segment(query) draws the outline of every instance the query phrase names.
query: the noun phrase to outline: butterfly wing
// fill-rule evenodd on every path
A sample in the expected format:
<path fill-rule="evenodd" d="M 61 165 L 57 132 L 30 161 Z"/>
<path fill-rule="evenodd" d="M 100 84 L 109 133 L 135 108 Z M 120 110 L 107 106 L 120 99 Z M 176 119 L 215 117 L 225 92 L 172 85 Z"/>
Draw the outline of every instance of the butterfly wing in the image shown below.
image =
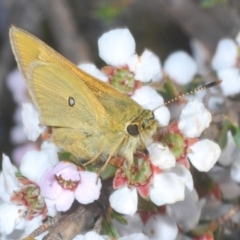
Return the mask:
<path fill-rule="evenodd" d="M 26 81 L 30 95 L 41 114 L 41 123 L 50 126 L 59 127 L 82 128 L 92 126 L 97 123 L 100 125 L 107 125 L 107 112 L 91 91 L 76 73 L 62 63 L 63 62 L 57 58 L 63 59 L 58 56 L 55 59 L 55 51 L 51 49 L 45 44 L 36 38 L 22 30 L 12 27 L 10 31 L 11 44 L 20 69 Z"/>
<path fill-rule="evenodd" d="M 11 44 L 19 66 L 20 70 L 27 80 L 27 84 L 30 89 L 32 80 L 27 77 L 26 74 L 28 71 L 29 66 L 33 61 L 37 61 L 45 63 L 51 63 L 60 66 L 64 69 L 66 68 L 74 74 L 85 83 L 85 84 L 95 96 L 101 104 L 103 106 L 98 110 L 102 112 L 101 108 L 104 108 L 109 115 L 111 116 L 111 120 L 114 124 L 114 126 L 117 122 L 120 126 L 125 128 L 126 122 L 130 122 L 136 118 L 142 111 L 142 109 L 137 103 L 127 96 L 121 93 L 113 87 L 97 79 L 81 70 L 72 63 L 63 57 L 54 50 L 39 39 L 27 32 L 21 29 L 17 28 L 13 26 L 10 30 L 10 34 Z M 29 92 L 36 105 L 38 105 L 33 92 Z"/>

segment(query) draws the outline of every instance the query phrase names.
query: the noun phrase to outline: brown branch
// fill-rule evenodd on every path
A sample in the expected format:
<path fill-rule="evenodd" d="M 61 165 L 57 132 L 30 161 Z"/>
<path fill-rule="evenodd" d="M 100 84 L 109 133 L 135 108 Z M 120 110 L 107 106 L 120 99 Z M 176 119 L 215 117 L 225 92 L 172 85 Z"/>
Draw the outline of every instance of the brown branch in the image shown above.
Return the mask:
<path fill-rule="evenodd" d="M 56 42 L 60 52 L 67 58 L 77 64 L 84 61 L 89 61 L 91 58 L 90 50 L 86 41 L 80 35 L 75 22 L 72 15 L 70 8 L 67 1 L 63 0 L 50 0 L 52 1 L 45 0 L 45 7 L 48 17 L 49 22 L 54 39 Z"/>

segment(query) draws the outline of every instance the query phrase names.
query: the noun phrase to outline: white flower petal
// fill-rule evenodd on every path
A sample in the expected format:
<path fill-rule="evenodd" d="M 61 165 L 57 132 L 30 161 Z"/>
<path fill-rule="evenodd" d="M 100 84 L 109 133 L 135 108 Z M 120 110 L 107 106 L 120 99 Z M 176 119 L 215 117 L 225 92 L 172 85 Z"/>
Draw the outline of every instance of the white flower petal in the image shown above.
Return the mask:
<path fill-rule="evenodd" d="M 218 144 L 214 143 L 214 142 L 207 139 L 206 139 L 198 142 L 189 147 L 189 152 L 187 155 L 191 162 L 194 166 L 196 168 L 200 171 L 204 171 L 206 172 L 210 170 L 216 162 L 220 156 L 221 150 Z"/>
<path fill-rule="evenodd" d="M 8 193 L 10 195 L 12 195 L 14 191 L 18 191 L 20 188 L 19 183 L 15 175 L 17 171 L 16 167 L 11 163 L 9 157 L 4 154 L 3 155 L 2 167 L 1 178 L 1 183 L 4 184 L 0 187 L 2 188 L 2 187 L 4 188 L 0 190 L 1 191 Z M 3 195 L 0 195 L 1 196 L 4 200 Z"/>
<path fill-rule="evenodd" d="M 129 236 L 120 237 L 119 240 L 149 240 L 149 238 L 143 234 L 141 233 L 134 233 L 136 234 L 127 235 Z"/>
<path fill-rule="evenodd" d="M 185 189 L 185 199 L 182 201 L 180 201 L 170 205 L 167 205 L 167 212 L 169 216 L 176 220 L 183 230 L 187 232 L 196 226 L 200 218 L 202 208 L 205 203 L 205 199 L 200 201 L 199 200 L 196 190 L 190 191 L 187 189 Z"/>
<path fill-rule="evenodd" d="M 58 157 L 57 152 L 59 152 L 59 148 L 53 143 L 52 142 L 44 141 L 41 146 L 41 150 L 45 152 L 49 155 L 49 159 L 51 163 L 51 166 L 53 166 L 60 162 L 59 161 Z"/>
<path fill-rule="evenodd" d="M 164 172 L 159 174 L 155 174 L 153 177 L 153 182 L 150 188 L 150 197 L 152 201 L 153 202 L 158 206 L 165 205 L 163 204 L 169 203 L 173 203 L 184 199 L 184 189 L 185 187 L 183 182 L 177 175 L 173 173 Z"/>
<path fill-rule="evenodd" d="M 240 183 L 240 158 L 239 158 L 237 159 L 233 162 L 233 163 L 231 167 L 231 173 L 230 171 L 231 177 L 235 182 Z"/>
<path fill-rule="evenodd" d="M 157 76 L 161 78 L 162 77 L 161 64 L 159 58 L 152 52 L 148 50 L 145 50 L 141 56 L 142 57 L 138 57 L 137 55 L 132 56 L 128 61 L 127 64 L 130 70 L 131 71 L 135 73 L 135 79 L 144 82 L 148 82 L 153 79 Z"/>
<path fill-rule="evenodd" d="M 45 171 L 53 166 L 48 153 L 43 151 L 39 151 L 31 150 L 33 151 L 28 151 L 24 156 L 21 163 L 20 168 L 20 170 L 23 176 L 36 183 L 39 183 L 42 176 Z"/>
<path fill-rule="evenodd" d="M 239 46 L 240 44 L 240 33 L 239 31 L 235 38 L 235 40 Z"/>
<path fill-rule="evenodd" d="M 34 217 L 32 220 L 26 221 L 26 224 L 24 228 L 24 235 L 20 238 L 22 238 L 26 237 L 36 229 L 42 225 L 43 216 L 41 215 Z"/>
<path fill-rule="evenodd" d="M 183 182 L 185 185 L 190 191 L 193 190 L 193 179 L 190 171 L 184 167 L 184 166 L 180 164 L 176 164 L 176 166 L 170 169 L 169 172 L 175 173 Z"/>
<path fill-rule="evenodd" d="M 231 131 L 228 131 L 227 136 L 227 144 L 224 149 L 223 149 L 219 158 L 218 161 L 220 164 L 226 167 L 232 164 L 235 160 L 240 159 L 240 151 L 236 146 L 234 139 L 233 139 Z"/>
<path fill-rule="evenodd" d="M 135 214 L 131 216 L 132 215 L 125 215 L 124 218 L 127 222 L 127 225 L 124 225 L 120 223 L 114 219 L 113 220 L 113 224 L 116 228 L 120 236 L 124 236 L 129 235 L 134 233 L 138 233 L 142 232 L 142 230 L 144 226 L 143 222 L 139 214 L 137 213 L 135 213 Z"/>
<path fill-rule="evenodd" d="M 102 186 L 101 182 L 101 178 L 97 179 L 98 178 L 96 173 L 92 172 L 85 171 L 81 171 L 80 173 L 79 171 L 80 177 L 80 182 L 76 190 L 75 191 L 75 196 L 78 201 L 83 204 L 87 204 L 92 202 L 98 199 L 100 195 L 100 191 Z"/>
<path fill-rule="evenodd" d="M 159 215 L 154 215 L 150 217 L 145 225 L 144 229 L 143 229 L 146 234 L 148 235 L 151 240 L 175 240 L 178 233 L 178 228 L 175 222 L 171 217 L 164 215 L 163 215 L 157 214 Z"/>
<path fill-rule="evenodd" d="M 208 127 L 212 119 L 211 113 L 204 107 L 203 103 L 202 103 L 197 100 L 193 100 L 195 101 L 189 101 L 182 111 L 180 117 L 178 124 L 178 126 L 181 132 L 185 135 L 190 138 L 197 137 L 199 137 L 204 130 Z"/>
<path fill-rule="evenodd" d="M 184 85 L 190 83 L 192 79 L 197 72 L 197 65 L 193 58 L 185 52 L 181 51 L 178 51 L 173 53 L 165 60 L 164 67 L 165 72 L 169 75 L 171 79 L 173 79 L 176 83 Z"/>
<path fill-rule="evenodd" d="M 87 73 L 100 80 L 104 82 L 108 82 L 108 77 L 99 70 L 94 64 L 90 63 L 84 63 L 86 64 L 82 64 L 78 65 L 78 67 Z"/>
<path fill-rule="evenodd" d="M 236 64 L 237 59 L 238 55 L 238 49 L 236 44 L 232 39 L 226 38 L 221 40 L 220 40 L 217 46 L 217 48 L 211 64 L 213 69 L 218 71 L 219 70 L 230 67 L 234 67 Z"/>
<path fill-rule="evenodd" d="M 19 125 L 16 125 L 12 127 L 10 133 L 10 137 L 11 141 L 14 145 L 21 144 L 25 143 L 27 141 L 27 137 L 23 129 L 23 127 L 20 123 Z"/>
<path fill-rule="evenodd" d="M 235 68 L 224 68 L 226 69 L 219 70 L 217 73 L 218 78 L 222 80 L 222 82 L 220 85 L 220 87 L 224 95 L 224 96 L 228 96 L 233 95 L 240 93 L 240 78 L 239 69 Z"/>
<path fill-rule="evenodd" d="M 130 215 L 134 214 L 137 210 L 138 199 L 137 192 L 136 188 L 129 188 L 126 186 L 116 190 L 110 195 L 110 199 L 109 199 L 111 207 L 116 211 L 122 214 L 126 214 Z"/>
<path fill-rule="evenodd" d="M 167 146 L 165 148 L 163 145 L 156 143 L 152 143 L 152 144 L 147 147 L 147 148 L 149 152 L 150 159 L 153 165 L 157 166 L 161 169 L 164 170 L 172 167 L 175 166 L 176 161 L 175 157 L 172 152 L 171 152 Z"/>
<path fill-rule="evenodd" d="M 37 140 L 37 139 L 42 132 L 44 131 L 44 127 L 38 125 L 40 124 L 39 120 L 39 116 L 38 112 L 34 109 L 33 105 L 29 103 L 25 103 L 27 104 L 23 104 L 22 120 L 24 125 L 24 130 L 29 140 L 33 141 Z"/>
<path fill-rule="evenodd" d="M 170 113 L 168 109 L 164 106 L 162 106 L 164 102 L 162 96 L 157 93 L 154 89 L 148 86 L 144 86 L 139 89 L 137 89 L 131 98 L 144 108 L 146 109 L 153 110 L 154 110 L 154 114 L 155 118 L 159 123 L 162 126 L 167 126 L 169 122 L 170 118 Z"/>
<path fill-rule="evenodd" d="M 24 219 L 25 213 L 25 207 L 21 206 L 13 205 L 4 203 L 0 205 L 0 232 L 2 233 L 9 234 L 19 225 L 23 225 L 22 222 L 23 220 L 25 223 L 25 217 Z"/>
<path fill-rule="evenodd" d="M 99 39 L 98 41 L 99 55 L 106 63 L 115 66 L 121 66 L 125 65 L 127 61 L 135 52 L 135 43 L 134 39 L 132 35 L 128 29 L 115 29 L 103 34 Z"/>
<path fill-rule="evenodd" d="M 95 232 L 94 231 L 90 231 L 88 232 L 84 235 L 77 235 L 77 236 L 72 239 L 74 240 L 110 240 L 110 238 L 106 236 L 101 236 Z"/>
<path fill-rule="evenodd" d="M 13 94 L 14 101 L 18 104 L 20 104 L 25 101 L 27 100 L 27 90 L 25 82 L 20 72 L 16 67 L 16 69 L 9 73 L 7 77 L 6 83 L 9 89 Z M 17 87 L 16 85 L 17 82 Z"/>

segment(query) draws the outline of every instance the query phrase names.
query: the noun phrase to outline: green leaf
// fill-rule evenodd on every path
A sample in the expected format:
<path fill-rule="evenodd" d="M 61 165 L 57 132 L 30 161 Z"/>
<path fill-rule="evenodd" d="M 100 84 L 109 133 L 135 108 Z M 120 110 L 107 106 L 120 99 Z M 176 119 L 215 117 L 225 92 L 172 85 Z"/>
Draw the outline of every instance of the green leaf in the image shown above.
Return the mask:
<path fill-rule="evenodd" d="M 233 127 L 232 123 L 228 120 L 225 120 L 222 124 L 222 126 L 217 137 L 217 142 L 222 150 L 223 149 L 226 147 L 227 143 L 227 132 Z"/>
<path fill-rule="evenodd" d="M 113 225 L 111 219 L 109 217 L 105 217 L 102 222 L 102 231 L 112 239 L 112 238 L 115 239 L 119 239 L 119 235 L 116 229 Z"/>
<path fill-rule="evenodd" d="M 167 77 L 165 82 L 163 86 L 163 90 L 164 90 L 166 97 L 167 95 L 167 100 L 172 99 L 179 95 L 176 87 L 172 81 L 171 81 L 169 77 Z"/>
<path fill-rule="evenodd" d="M 101 174 L 102 181 L 103 180 L 107 179 L 115 175 L 116 172 L 118 168 L 117 167 L 110 164 L 107 165 L 107 166 Z"/>
<path fill-rule="evenodd" d="M 234 125 L 231 129 L 231 132 L 235 143 L 238 148 L 240 149 L 240 129 L 238 127 L 234 127 Z"/>
<path fill-rule="evenodd" d="M 123 215 L 113 210 L 112 213 L 112 217 L 117 220 L 117 221 L 123 225 L 127 225 L 128 224 L 127 220 L 123 217 Z"/>

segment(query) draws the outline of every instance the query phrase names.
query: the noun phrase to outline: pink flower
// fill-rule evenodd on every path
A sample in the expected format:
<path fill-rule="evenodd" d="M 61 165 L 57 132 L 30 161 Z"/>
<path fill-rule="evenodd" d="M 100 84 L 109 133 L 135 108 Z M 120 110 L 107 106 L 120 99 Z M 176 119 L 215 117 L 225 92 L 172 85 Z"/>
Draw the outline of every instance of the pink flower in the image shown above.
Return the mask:
<path fill-rule="evenodd" d="M 101 186 L 101 182 L 99 178 L 97 181 L 97 174 L 92 172 L 84 171 L 80 169 L 75 165 L 69 162 L 63 161 L 56 165 L 51 169 L 47 170 L 42 177 L 40 181 L 40 186 L 42 194 L 45 198 L 47 205 L 55 205 L 58 211 L 67 211 L 71 206 L 75 198 L 79 202 L 85 204 L 90 203 L 99 198 Z"/>

